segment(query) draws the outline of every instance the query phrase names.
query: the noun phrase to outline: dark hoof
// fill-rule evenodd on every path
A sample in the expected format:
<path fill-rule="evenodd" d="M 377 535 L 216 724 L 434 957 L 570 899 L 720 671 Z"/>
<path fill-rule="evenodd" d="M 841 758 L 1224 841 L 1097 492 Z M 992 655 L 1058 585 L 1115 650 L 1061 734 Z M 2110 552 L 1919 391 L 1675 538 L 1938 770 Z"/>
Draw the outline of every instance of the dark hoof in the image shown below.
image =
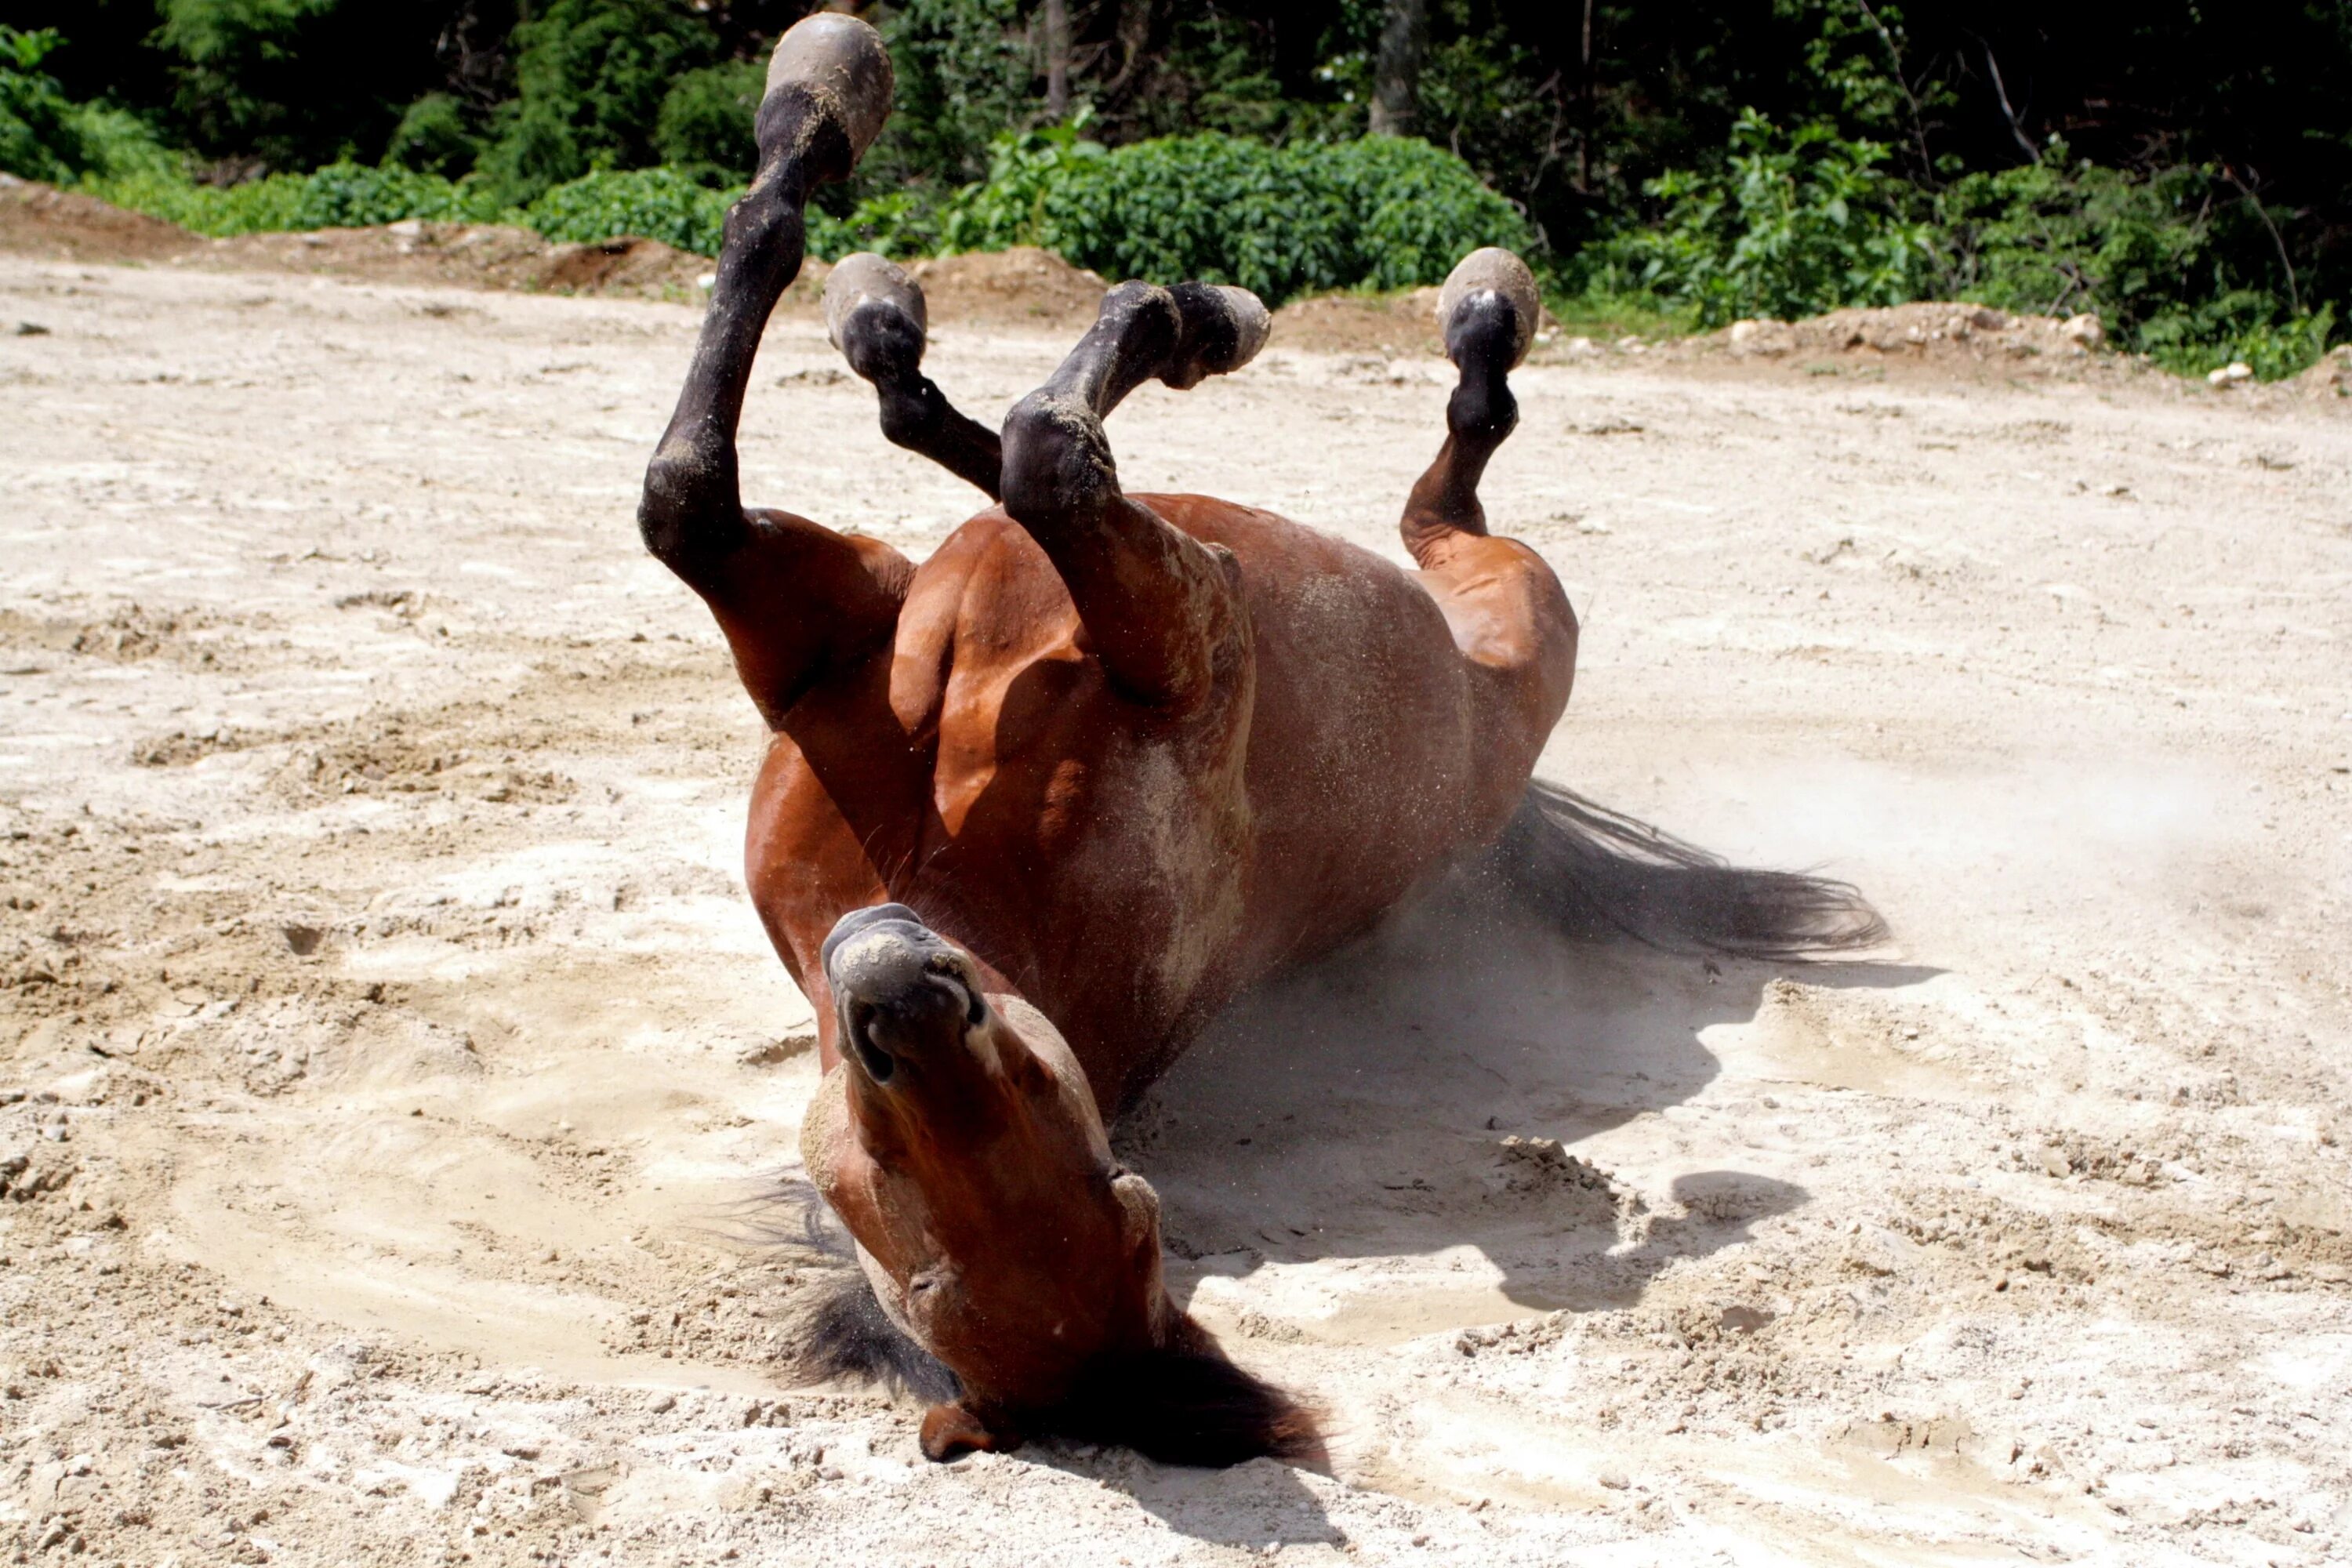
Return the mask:
<path fill-rule="evenodd" d="M 1516 368 L 1526 357 L 1541 313 L 1540 295 L 1534 276 L 1523 261 L 1507 249 L 1491 247 L 1474 251 L 1455 267 L 1442 288 L 1436 315 L 1451 357 L 1455 357 L 1454 329 L 1471 302 L 1484 295 L 1496 296 L 1510 307 L 1513 332 L 1508 368 Z"/>
<path fill-rule="evenodd" d="M 927 306 L 921 289 L 901 268 L 878 254 L 859 252 L 840 261 L 827 279 L 823 299 L 828 340 L 870 381 L 874 377 L 861 362 L 868 353 L 887 351 L 908 356 L 901 370 L 910 370 L 920 362 L 927 333 Z M 869 313 L 864 325 L 856 320 L 866 312 L 879 312 L 884 319 L 877 321 Z"/>
<path fill-rule="evenodd" d="M 845 142 L 847 164 L 836 177 L 845 177 L 877 137 L 892 108 L 896 79 L 887 47 L 872 26 L 845 15 L 820 11 L 803 19 L 782 35 L 771 59 L 760 116 L 761 150 L 767 151 L 776 128 L 788 128 L 787 140 L 797 140 L 803 150 L 822 128 L 831 127 Z M 787 115 L 782 110 L 794 105 L 803 111 Z"/>
<path fill-rule="evenodd" d="M 926 1412 L 919 1431 L 919 1447 L 926 1458 L 935 1462 L 945 1462 L 970 1452 L 1012 1452 L 1023 1444 L 1019 1434 L 996 1429 L 958 1403 L 935 1405 Z"/>
<path fill-rule="evenodd" d="M 1271 316 L 1262 302 L 1253 292 L 1237 287 L 1186 282 L 1169 289 L 1182 322 L 1181 344 L 1170 371 L 1160 379 L 1179 391 L 1192 387 L 1209 375 L 1229 374 L 1247 364 L 1263 348 L 1270 334 Z"/>

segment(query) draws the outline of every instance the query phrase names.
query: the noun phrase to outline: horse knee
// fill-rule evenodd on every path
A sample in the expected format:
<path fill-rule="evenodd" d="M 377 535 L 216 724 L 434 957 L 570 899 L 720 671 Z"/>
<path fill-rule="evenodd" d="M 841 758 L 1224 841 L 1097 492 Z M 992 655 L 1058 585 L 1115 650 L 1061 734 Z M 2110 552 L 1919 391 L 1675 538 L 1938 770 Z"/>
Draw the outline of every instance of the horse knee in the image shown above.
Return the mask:
<path fill-rule="evenodd" d="M 1049 528 L 1098 507 L 1117 491 L 1115 468 L 1100 419 L 1079 398 L 1045 388 L 1024 398 L 1006 417 L 1003 440 L 1003 502 L 1008 513 L 1025 526 Z"/>

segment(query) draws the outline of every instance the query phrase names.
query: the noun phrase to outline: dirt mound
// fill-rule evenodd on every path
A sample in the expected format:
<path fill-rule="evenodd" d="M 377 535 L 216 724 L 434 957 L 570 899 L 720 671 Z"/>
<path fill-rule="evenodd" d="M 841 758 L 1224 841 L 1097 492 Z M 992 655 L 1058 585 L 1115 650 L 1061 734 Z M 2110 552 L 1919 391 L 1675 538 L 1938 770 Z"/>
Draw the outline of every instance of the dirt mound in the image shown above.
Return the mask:
<path fill-rule="evenodd" d="M 2296 388 L 2310 397 L 2323 399 L 2352 398 L 2352 344 L 2334 348 L 2315 365 L 2294 379 Z"/>
<path fill-rule="evenodd" d="M 405 221 L 377 226 L 205 238 L 161 219 L 117 207 L 85 195 L 0 174 L 0 250 L 55 259 L 96 262 L 154 261 L 218 269 L 283 271 L 409 285 L 694 300 L 713 262 L 650 239 L 625 237 L 591 244 L 556 244 L 521 226 Z M 828 268 L 812 261 L 788 300 L 794 305 L 814 302 Z"/>
<path fill-rule="evenodd" d="M 2015 315 L 1988 307 L 1958 302 L 1927 301 L 1892 307 L 1844 309 L 1793 323 L 1769 320 L 1747 320 L 1684 345 L 1687 353 L 1764 360 L 1829 355 L 1905 360 L 1916 363 L 1937 363 L 2043 368 L 2088 361 L 2105 340 L 2098 317 L 2087 314 L 2063 318 Z"/>
<path fill-rule="evenodd" d="M 69 261 L 119 262 L 171 259 L 199 248 L 204 241 L 185 229 L 161 219 L 115 207 L 96 198 L 0 174 L 0 250 Z"/>
<path fill-rule="evenodd" d="M 1295 300 L 1277 310 L 1271 342 L 1286 348 L 1402 356 L 1444 353 L 1434 312 L 1439 289 L 1426 287 L 1391 296 L 1336 295 Z"/>
<path fill-rule="evenodd" d="M 374 227 L 249 235 L 209 242 L 186 263 L 223 268 L 279 270 L 404 284 L 675 299 L 696 298 L 698 279 L 711 270 L 709 260 L 646 238 L 623 237 L 590 244 L 555 244 L 521 226 L 407 221 Z"/>
<path fill-rule="evenodd" d="M 1033 247 L 1015 247 L 1003 251 L 948 256 L 912 264 L 908 270 L 923 289 L 929 317 L 934 321 L 992 326 L 1082 331 L 1094 321 L 1108 283 L 1095 272 L 1076 267 L 1056 255 Z"/>

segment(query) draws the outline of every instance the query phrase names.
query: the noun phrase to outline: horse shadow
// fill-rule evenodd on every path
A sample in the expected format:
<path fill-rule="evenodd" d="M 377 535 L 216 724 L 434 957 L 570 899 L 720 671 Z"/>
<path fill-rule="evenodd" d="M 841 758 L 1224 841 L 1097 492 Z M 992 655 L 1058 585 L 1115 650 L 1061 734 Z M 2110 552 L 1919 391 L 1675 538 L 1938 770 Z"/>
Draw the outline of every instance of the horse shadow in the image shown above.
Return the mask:
<path fill-rule="evenodd" d="M 1654 1193 L 1574 1157 L 1579 1142 L 1696 1096 L 1721 1071 L 1704 1032 L 1755 1018 L 1774 979 L 1796 972 L 1812 987 L 1900 987 L 1932 976 L 1934 969 L 1871 962 L 1778 964 L 1671 954 L 1633 943 L 1572 941 L 1531 917 L 1496 880 L 1471 868 L 1454 873 L 1364 940 L 1241 998 L 1114 1131 L 1121 1155 L 1150 1177 L 1162 1198 L 1171 1291 L 1189 1305 L 1213 1277 L 1245 1278 L 1270 1265 L 1475 1251 L 1486 1268 L 1464 1258 L 1459 1287 L 1398 1286 L 1355 1293 L 1309 1337 L 1375 1344 L 1553 1310 L 1630 1306 L 1667 1266 L 1743 1241 L 1759 1221 L 1796 1209 L 1811 1195 L 1797 1184 L 1737 1169 L 1685 1172 Z"/>
<path fill-rule="evenodd" d="M 1488 1267 L 1461 1270 L 1462 1287 L 1361 1289 L 1300 1338 L 1374 1345 L 1554 1310 L 1629 1307 L 1664 1268 L 1746 1240 L 1756 1224 L 1808 1202 L 1804 1187 L 1759 1173 L 1724 1169 L 1685 1172 L 1651 1194 L 1572 1156 L 1579 1142 L 1693 1098 L 1722 1070 L 1701 1037 L 1709 1027 L 1754 1019 L 1773 980 L 1795 973 L 1814 987 L 1893 987 L 1921 982 L 1937 970 L 1870 962 L 1773 964 L 1670 954 L 1630 942 L 1579 942 L 1538 923 L 1491 877 L 1474 867 L 1451 875 L 1368 937 L 1241 997 L 1112 1132 L 1119 1156 L 1148 1175 L 1161 1197 L 1169 1287 L 1180 1304 L 1199 1309 L 1213 1279 L 1242 1279 L 1271 1266 L 1475 1251 Z M 1345 1544 L 1345 1537 L 1295 1469 L 1264 1459 L 1225 1473 L 1184 1470 L 1048 1439 L 1037 1458 L 1118 1489 L 1183 1536 L 1236 1546 Z M 1244 1309 L 1241 1332 L 1288 1337 L 1296 1329 Z"/>

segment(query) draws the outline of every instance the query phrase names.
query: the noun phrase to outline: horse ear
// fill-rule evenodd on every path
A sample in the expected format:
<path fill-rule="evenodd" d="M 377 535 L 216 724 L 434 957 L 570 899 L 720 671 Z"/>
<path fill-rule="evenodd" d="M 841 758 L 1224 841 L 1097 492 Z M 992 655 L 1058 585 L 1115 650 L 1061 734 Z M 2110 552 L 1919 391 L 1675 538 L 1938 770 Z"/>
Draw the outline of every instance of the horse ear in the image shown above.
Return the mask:
<path fill-rule="evenodd" d="M 1286 1394 L 1228 1362 L 1209 1338 L 1186 1320 L 1176 1345 L 1098 1363 L 1083 1380 L 1055 1426 L 1075 1437 L 1128 1447 L 1162 1463 L 1223 1468 L 1262 1456 L 1316 1463 L 1324 1458 L 1323 1438 L 1314 1416 Z"/>

